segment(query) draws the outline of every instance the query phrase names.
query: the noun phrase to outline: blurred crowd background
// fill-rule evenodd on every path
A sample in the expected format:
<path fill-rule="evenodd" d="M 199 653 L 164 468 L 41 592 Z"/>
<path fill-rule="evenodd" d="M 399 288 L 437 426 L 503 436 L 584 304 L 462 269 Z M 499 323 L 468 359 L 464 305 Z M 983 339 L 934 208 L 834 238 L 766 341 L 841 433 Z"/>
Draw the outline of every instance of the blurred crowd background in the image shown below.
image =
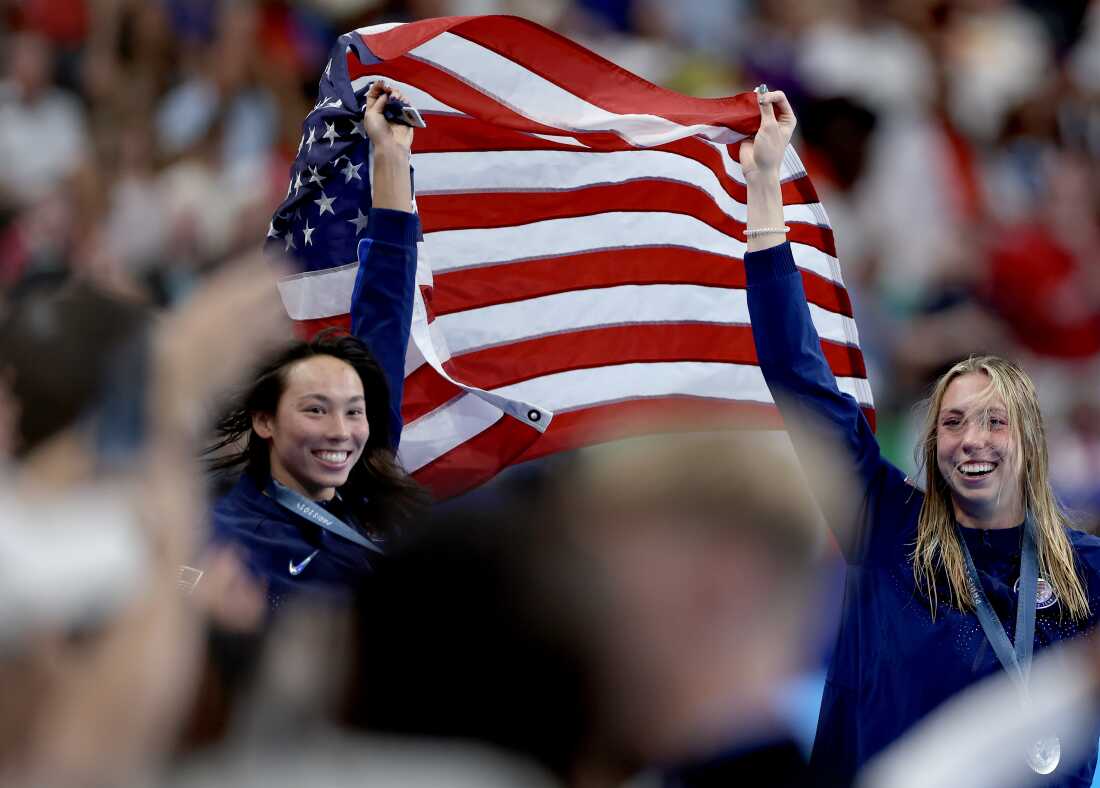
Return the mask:
<path fill-rule="evenodd" d="M 302 119 L 313 103 L 320 66 L 337 34 L 366 24 L 443 15 L 501 12 L 525 15 L 558 30 L 658 84 L 702 97 L 728 95 L 762 83 L 787 91 L 800 118 L 798 146 L 835 226 L 844 272 L 855 306 L 879 411 L 880 439 L 892 460 L 912 467 L 913 404 L 945 363 L 973 351 L 997 352 L 1022 361 L 1039 382 L 1048 420 L 1055 484 L 1086 530 L 1100 526 L 1100 5 L 1084 0 L 820 0 L 695 0 L 687 4 L 652 0 L 304 0 L 298 3 L 203 0 L 6 0 L 0 3 L 0 305 L 44 280 L 74 275 L 157 304 L 171 303 L 228 257 L 255 246 L 284 190 Z"/>

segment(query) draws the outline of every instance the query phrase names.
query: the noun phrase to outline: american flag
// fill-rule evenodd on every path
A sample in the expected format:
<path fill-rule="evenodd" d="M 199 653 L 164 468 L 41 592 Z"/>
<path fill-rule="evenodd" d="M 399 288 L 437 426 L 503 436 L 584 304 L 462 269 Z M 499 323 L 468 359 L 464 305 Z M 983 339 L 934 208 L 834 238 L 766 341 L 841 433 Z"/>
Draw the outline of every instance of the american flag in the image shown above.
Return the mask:
<path fill-rule="evenodd" d="M 400 88 L 429 124 L 415 134 L 412 160 L 422 229 L 412 330 L 407 355 L 400 459 L 440 499 L 471 489 L 509 465 L 607 438 L 612 423 L 636 433 L 691 425 L 778 427 L 781 422 L 756 360 L 744 288 L 746 189 L 738 157 L 739 142 L 757 129 L 759 113 L 752 92 L 725 99 L 693 99 L 657 87 L 553 32 L 521 18 L 483 15 L 366 27 L 340 37 L 321 79 L 318 103 L 307 119 L 286 202 L 275 215 L 267 240 L 297 256 L 305 271 L 281 284 L 287 310 L 307 333 L 331 324 L 346 325 L 356 268 L 355 245 L 368 199 L 369 147 L 360 123 L 363 92 L 379 76 Z M 789 236 L 828 360 L 841 385 L 874 417 L 871 393 L 826 214 L 794 149 L 788 149 L 781 175 Z"/>

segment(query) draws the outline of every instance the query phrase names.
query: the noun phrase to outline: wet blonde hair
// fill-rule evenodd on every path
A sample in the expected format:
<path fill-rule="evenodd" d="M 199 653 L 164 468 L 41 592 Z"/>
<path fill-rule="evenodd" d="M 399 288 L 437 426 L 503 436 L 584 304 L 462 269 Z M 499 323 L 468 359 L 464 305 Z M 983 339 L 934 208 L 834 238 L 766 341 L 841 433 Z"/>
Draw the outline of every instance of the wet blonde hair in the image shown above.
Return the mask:
<path fill-rule="evenodd" d="M 929 400 L 923 430 L 923 439 L 917 450 L 918 460 L 925 472 L 926 495 L 919 515 L 916 541 L 912 556 L 916 585 L 927 592 L 933 616 L 938 603 L 937 576 L 946 578 L 952 605 L 964 611 L 974 611 L 974 606 L 967 580 L 965 560 L 955 527 L 955 516 L 949 487 L 939 469 L 937 461 L 937 428 L 943 400 L 948 387 L 955 379 L 970 373 L 982 373 L 989 378 L 989 386 L 984 396 L 988 401 L 998 395 L 1005 404 L 1015 446 L 1013 462 L 1021 487 L 1023 506 L 1033 517 L 1039 573 L 1051 586 L 1071 618 L 1080 620 L 1089 616 L 1089 601 L 1084 585 L 1077 572 L 1074 553 L 1065 530 L 1068 520 L 1051 489 L 1047 446 L 1037 393 L 1031 379 L 1015 364 L 995 356 L 973 356 L 956 364 L 939 379 Z"/>

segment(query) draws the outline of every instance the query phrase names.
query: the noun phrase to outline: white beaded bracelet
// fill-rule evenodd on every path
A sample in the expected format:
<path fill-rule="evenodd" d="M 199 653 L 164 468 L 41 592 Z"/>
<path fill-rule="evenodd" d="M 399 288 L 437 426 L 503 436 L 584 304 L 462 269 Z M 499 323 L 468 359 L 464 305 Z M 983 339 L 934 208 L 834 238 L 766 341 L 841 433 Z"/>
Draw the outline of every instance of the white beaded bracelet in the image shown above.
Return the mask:
<path fill-rule="evenodd" d="M 785 226 L 780 228 L 772 228 L 750 229 L 746 230 L 745 233 L 746 238 L 751 238 L 763 235 L 772 234 L 788 234 L 790 227 Z"/>

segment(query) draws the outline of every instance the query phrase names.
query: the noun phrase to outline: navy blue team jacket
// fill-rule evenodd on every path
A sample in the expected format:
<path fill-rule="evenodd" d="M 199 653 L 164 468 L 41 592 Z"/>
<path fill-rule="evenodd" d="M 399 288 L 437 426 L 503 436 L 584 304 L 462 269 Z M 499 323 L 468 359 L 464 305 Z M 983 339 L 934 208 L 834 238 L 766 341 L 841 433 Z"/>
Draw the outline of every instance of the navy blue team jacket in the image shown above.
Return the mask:
<path fill-rule="evenodd" d="M 212 522 L 215 542 L 231 542 L 241 547 L 248 568 L 267 584 L 270 602 L 275 608 L 288 596 L 303 589 L 336 596 L 349 588 L 381 559 L 379 554 L 326 531 L 286 509 L 263 493 L 268 480 L 254 480 L 244 473 L 233 488 L 214 505 Z M 359 267 L 352 297 L 351 332 L 365 342 L 385 373 L 390 393 L 390 431 L 394 450 L 400 441 L 405 352 L 409 340 L 416 268 L 419 221 L 415 214 L 385 209 L 370 209 L 367 235 L 358 246 Z M 352 520 L 337 501 L 325 506 L 346 522 Z"/>
<path fill-rule="evenodd" d="M 850 533 L 837 535 L 848 568 L 837 644 L 827 677 L 811 763 L 815 774 L 831 774 L 848 781 L 870 757 L 903 735 L 913 725 L 956 692 L 1002 669 L 975 616 L 941 604 L 933 621 L 926 598 L 916 588 L 910 557 L 924 494 L 908 483 L 902 471 L 883 459 L 872 431 L 855 399 L 839 392 L 811 320 L 803 288 L 788 243 L 745 256 L 748 306 L 760 367 L 784 415 L 808 412 L 823 421 L 850 453 L 864 493 L 859 519 Z M 983 588 L 1010 636 L 1014 638 L 1016 596 L 1013 590 L 1018 574 L 1022 526 L 996 531 L 961 529 L 975 561 Z M 1080 624 L 1059 618 L 1059 604 L 1036 611 L 1036 651 L 1092 628 L 1100 611 L 1100 539 L 1071 529 L 1067 532 L 1089 592 L 1092 618 Z M 1060 764 L 1050 785 L 1089 787 L 1096 763 L 1095 753 L 1087 764 Z"/>

